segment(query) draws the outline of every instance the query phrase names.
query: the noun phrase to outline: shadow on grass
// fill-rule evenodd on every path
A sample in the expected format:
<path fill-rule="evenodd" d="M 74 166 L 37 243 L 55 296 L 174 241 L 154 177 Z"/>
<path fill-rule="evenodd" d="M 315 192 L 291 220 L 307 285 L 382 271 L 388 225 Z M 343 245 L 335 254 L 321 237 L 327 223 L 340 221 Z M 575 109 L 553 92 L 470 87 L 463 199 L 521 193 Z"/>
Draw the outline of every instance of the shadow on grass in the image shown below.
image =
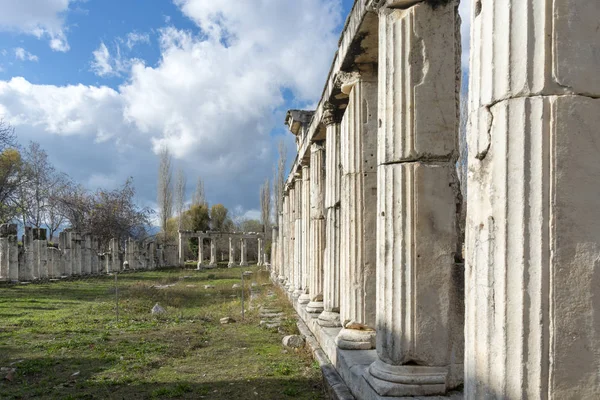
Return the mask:
<path fill-rule="evenodd" d="M 162 399 L 196 399 L 201 398 L 221 400 L 240 399 L 326 399 L 320 380 L 301 377 L 286 376 L 285 369 L 281 375 L 247 379 L 241 374 L 239 380 L 220 380 L 217 373 L 208 364 L 204 371 L 198 371 L 199 379 L 195 382 L 173 379 L 173 381 L 161 382 L 151 378 L 147 381 L 134 378 L 125 371 L 121 376 L 109 376 L 101 374 L 112 366 L 117 360 L 93 358 L 64 358 L 56 357 L 24 359 L 14 365 L 16 371 L 11 381 L 5 379 L 0 382 L 0 391 L 3 399 Z"/>

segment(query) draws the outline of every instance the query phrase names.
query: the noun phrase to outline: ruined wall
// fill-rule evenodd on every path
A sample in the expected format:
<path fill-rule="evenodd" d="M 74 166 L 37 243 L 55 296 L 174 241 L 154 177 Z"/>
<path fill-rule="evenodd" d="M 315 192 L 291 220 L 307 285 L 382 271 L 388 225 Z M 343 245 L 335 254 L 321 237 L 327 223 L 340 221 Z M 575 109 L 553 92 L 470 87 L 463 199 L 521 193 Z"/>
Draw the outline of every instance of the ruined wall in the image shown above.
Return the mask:
<path fill-rule="evenodd" d="M 157 268 L 177 265 L 178 251 L 177 246 L 171 245 L 163 246 L 154 242 L 137 242 L 131 239 L 126 240 L 125 247 L 121 249 L 116 238 L 110 241 L 107 251 L 101 252 L 99 248 L 99 240 L 92 235 L 84 235 L 70 231 L 64 231 L 60 233 L 57 247 L 49 245 L 46 238 L 46 230 L 26 227 L 20 244 L 17 235 L 17 225 L 11 224 L 2 224 L 0 228 L 0 281 L 17 282 L 64 278 L 74 276 L 82 276 L 109 273 L 126 270 L 151 270 Z"/>

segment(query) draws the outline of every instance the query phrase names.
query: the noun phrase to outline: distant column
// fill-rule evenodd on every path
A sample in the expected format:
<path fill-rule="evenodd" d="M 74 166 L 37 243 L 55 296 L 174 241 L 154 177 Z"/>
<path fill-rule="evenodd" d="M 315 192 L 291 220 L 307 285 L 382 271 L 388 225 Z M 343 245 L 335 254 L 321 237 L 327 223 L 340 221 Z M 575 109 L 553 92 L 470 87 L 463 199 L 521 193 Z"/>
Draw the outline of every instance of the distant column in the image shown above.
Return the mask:
<path fill-rule="evenodd" d="M 295 175 L 295 210 L 294 217 L 295 215 L 294 228 L 295 233 L 294 248 L 294 279 L 293 277 L 294 285 L 294 298 L 298 298 L 303 293 L 302 278 L 302 252 L 303 250 L 302 245 L 303 241 L 302 226 L 303 182 L 301 172 Z"/>
<path fill-rule="evenodd" d="M 294 264 L 295 256 L 295 237 L 296 233 L 295 230 L 296 210 L 297 202 L 296 197 L 297 193 L 295 189 L 295 179 L 289 189 L 289 192 L 288 235 L 289 235 L 288 242 L 288 252 L 286 270 L 286 276 L 287 280 L 286 287 L 289 294 L 295 291 L 295 282 L 294 284 L 295 272 Z"/>
<path fill-rule="evenodd" d="M 310 207 L 310 235 L 309 258 L 310 282 L 308 287 L 311 300 L 307 305 L 307 311 L 313 313 L 319 313 L 323 312 L 323 270 L 325 243 L 325 235 L 326 225 L 324 199 L 325 199 L 325 148 L 322 142 L 311 144 L 311 165 L 310 194 L 311 198 Z"/>
<path fill-rule="evenodd" d="M 91 235 L 87 234 L 83 236 L 83 241 L 82 264 L 82 274 L 87 275 L 92 274 L 92 250 L 91 245 L 92 247 Z"/>
<path fill-rule="evenodd" d="M 10 282 L 16 282 L 20 280 L 19 273 L 19 252 L 17 232 L 17 225 L 11 225 L 11 227 L 14 227 L 14 235 L 12 229 L 9 231 L 8 240 L 8 274 Z"/>
<path fill-rule="evenodd" d="M 203 263 L 204 263 L 204 237 L 199 235 L 198 240 L 198 258 L 197 269 L 199 270 L 205 267 Z"/>
<path fill-rule="evenodd" d="M 241 252 L 240 261 L 240 266 L 246 266 L 248 265 L 247 258 L 247 246 L 246 239 L 241 237 L 240 242 L 240 254 Z"/>
<path fill-rule="evenodd" d="M 336 327 L 341 325 L 339 313 L 340 307 L 340 266 L 339 262 L 340 240 L 340 189 L 341 172 L 339 167 L 340 163 L 340 130 L 339 117 L 334 106 L 327 103 L 324 110 L 323 122 L 326 126 L 326 161 L 325 184 L 326 231 L 326 240 L 324 256 L 324 291 L 323 296 L 324 310 L 319 316 L 318 322 L 321 326 L 330 327 Z"/>
<path fill-rule="evenodd" d="M 37 239 L 36 243 L 37 251 L 37 258 L 36 262 L 38 266 L 39 279 L 46 279 L 49 277 L 48 262 L 48 246 L 46 238 L 47 231 L 43 228 L 37 229 Z"/>
<path fill-rule="evenodd" d="M 263 240 L 259 238 L 257 239 L 258 243 L 258 255 L 257 253 L 258 259 L 257 266 L 262 266 L 263 264 L 263 260 L 262 255 L 263 251 L 262 250 L 263 244 Z"/>
<path fill-rule="evenodd" d="M 229 253 L 228 268 L 231 268 L 236 266 L 235 259 L 235 248 L 234 241 L 232 237 L 229 237 Z"/>
<path fill-rule="evenodd" d="M 33 240 L 33 231 L 31 227 L 25 227 L 24 230 L 23 242 L 24 254 L 24 261 L 19 267 L 19 281 L 30 281 L 34 279 L 33 270 L 34 259 Z"/>
<path fill-rule="evenodd" d="M 178 259 L 179 265 L 180 267 L 184 267 L 185 263 L 184 250 L 184 240 L 183 233 L 179 231 L 178 236 Z"/>
<path fill-rule="evenodd" d="M 215 267 L 217 266 L 217 262 L 216 253 L 217 252 L 216 245 L 216 240 L 215 238 L 211 238 L 210 241 L 210 262 L 209 266 L 211 267 Z"/>
<path fill-rule="evenodd" d="M 0 281 L 4 281 L 9 280 L 8 266 L 9 264 L 8 239 L 8 225 L 2 224 L 0 227 Z"/>
<path fill-rule="evenodd" d="M 302 293 L 298 299 L 299 304 L 307 304 L 311 301 L 311 297 L 309 293 L 310 273 L 310 224 L 311 218 L 310 214 L 311 208 L 310 163 L 310 159 L 302 162 L 302 199 L 301 208 L 302 206 L 301 223 L 302 240 L 301 247 L 301 287 Z"/>

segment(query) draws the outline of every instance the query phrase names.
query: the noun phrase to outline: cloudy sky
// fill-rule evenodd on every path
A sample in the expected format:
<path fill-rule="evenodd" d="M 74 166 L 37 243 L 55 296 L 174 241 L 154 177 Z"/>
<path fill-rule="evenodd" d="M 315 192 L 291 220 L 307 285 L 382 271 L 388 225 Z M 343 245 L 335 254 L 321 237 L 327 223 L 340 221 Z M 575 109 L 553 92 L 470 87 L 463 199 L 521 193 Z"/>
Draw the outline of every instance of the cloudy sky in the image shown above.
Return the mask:
<path fill-rule="evenodd" d="M 283 138 L 287 140 L 291 161 L 294 148 L 292 137 L 283 126 L 285 111 L 290 108 L 306 108 L 317 103 L 336 48 L 340 32 L 354 0 L 0 0 L 0 116 L 16 127 L 19 140 L 23 145 L 31 140 L 39 142 L 57 167 L 91 189 L 116 187 L 133 175 L 140 205 L 154 207 L 156 198 L 157 150 L 166 144 L 172 151 L 176 168 L 183 168 L 187 176 L 189 197 L 198 176 L 203 177 L 209 203 L 222 203 L 237 214 L 257 217 L 259 185 L 271 174 L 277 156 L 277 143 Z"/>

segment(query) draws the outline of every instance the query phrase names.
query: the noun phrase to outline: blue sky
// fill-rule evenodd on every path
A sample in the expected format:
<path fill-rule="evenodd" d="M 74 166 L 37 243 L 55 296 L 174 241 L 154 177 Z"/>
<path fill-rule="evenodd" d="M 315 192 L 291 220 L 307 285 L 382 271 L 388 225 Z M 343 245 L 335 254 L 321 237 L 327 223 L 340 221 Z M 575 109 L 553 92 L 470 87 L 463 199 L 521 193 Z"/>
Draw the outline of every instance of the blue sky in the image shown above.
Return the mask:
<path fill-rule="evenodd" d="M 24 144 L 31 140 L 41 143 L 57 167 L 91 189 L 117 186 L 133 175 L 140 204 L 153 207 L 155 203 L 157 161 L 155 153 L 166 144 L 175 156 L 175 167 L 185 170 L 190 197 L 198 175 L 204 179 L 209 202 L 224 204 L 237 215 L 257 216 L 259 186 L 272 172 L 278 142 L 283 136 L 288 144 L 290 161 L 294 153 L 292 136 L 286 133 L 283 121 L 286 109 L 307 107 L 317 102 L 346 17 L 352 5 L 353 0 L 249 0 L 225 1 L 211 0 L 0 0 L 0 116 L 15 126 L 20 141 Z"/>

